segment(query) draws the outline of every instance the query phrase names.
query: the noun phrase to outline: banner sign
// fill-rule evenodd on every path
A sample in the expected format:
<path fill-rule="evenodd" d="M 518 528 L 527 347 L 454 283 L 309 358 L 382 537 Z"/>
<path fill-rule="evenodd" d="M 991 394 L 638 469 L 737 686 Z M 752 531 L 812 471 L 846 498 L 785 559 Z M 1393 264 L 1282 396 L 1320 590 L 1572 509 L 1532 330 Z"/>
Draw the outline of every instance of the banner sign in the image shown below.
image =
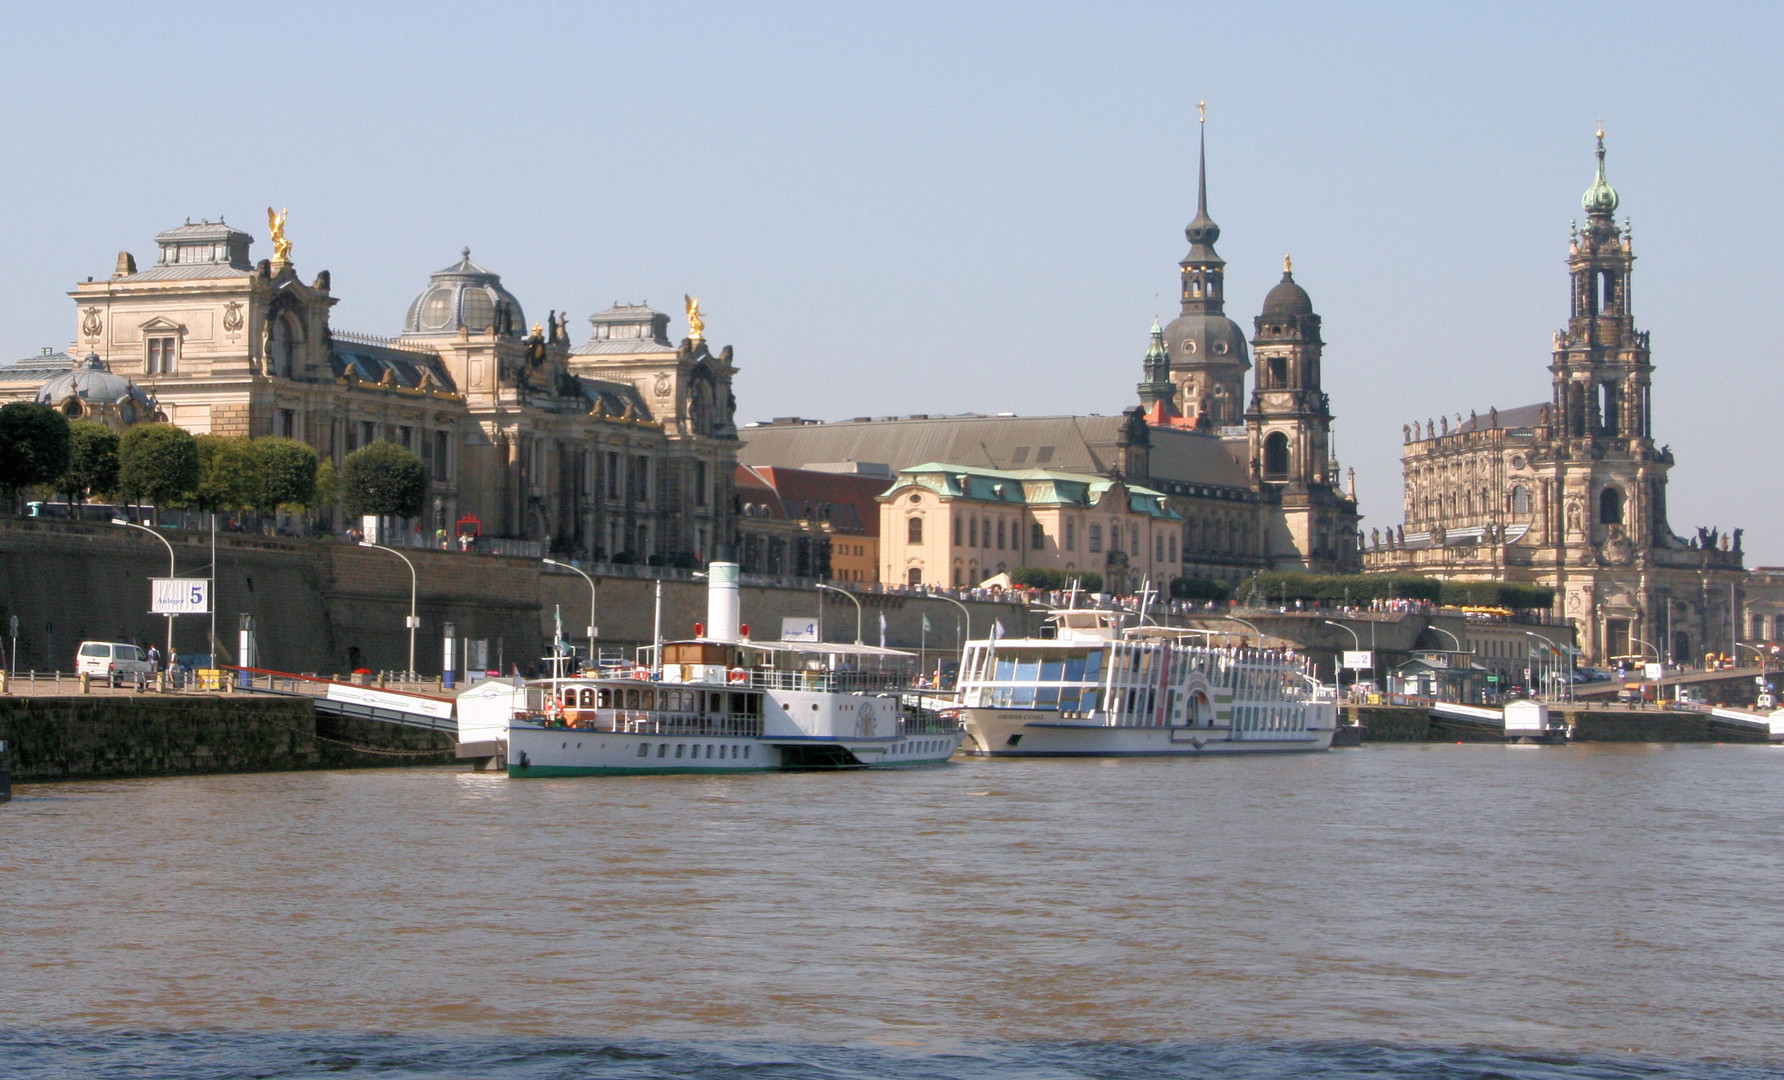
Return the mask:
<path fill-rule="evenodd" d="M 782 617 L 781 641 L 819 641 L 818 624 L 816 618 Z"/>
<path fill-rule="evenodd" d="M 211 583 L 208 579 L 152 578 L 152 614 L 174 614 L 207 613 L 211 612 Z"/>
<path fill-rule="evenodd" d="M 1359 651 L 1343 650 L 1341 667 L 1353 670 L 1373 670 L 1373 662 L 1372 651 Z"/>

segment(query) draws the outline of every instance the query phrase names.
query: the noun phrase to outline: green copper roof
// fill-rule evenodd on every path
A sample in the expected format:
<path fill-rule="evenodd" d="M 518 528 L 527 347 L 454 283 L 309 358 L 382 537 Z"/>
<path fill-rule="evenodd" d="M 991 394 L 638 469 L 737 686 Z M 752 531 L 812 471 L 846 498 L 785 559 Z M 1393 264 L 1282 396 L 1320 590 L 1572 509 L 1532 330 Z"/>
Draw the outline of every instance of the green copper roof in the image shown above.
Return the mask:
<path fill-rule="evenodd" d="M 1597 134 L 1597 171 L 1595 181 L 1585 193 L 1582 199 L 1583 208 L 1590 214 L 1613 214 L 1619 202 L 1617 194 L 1608 182 L 1605 173 L 1605 151 L 1602 129 Z"/>

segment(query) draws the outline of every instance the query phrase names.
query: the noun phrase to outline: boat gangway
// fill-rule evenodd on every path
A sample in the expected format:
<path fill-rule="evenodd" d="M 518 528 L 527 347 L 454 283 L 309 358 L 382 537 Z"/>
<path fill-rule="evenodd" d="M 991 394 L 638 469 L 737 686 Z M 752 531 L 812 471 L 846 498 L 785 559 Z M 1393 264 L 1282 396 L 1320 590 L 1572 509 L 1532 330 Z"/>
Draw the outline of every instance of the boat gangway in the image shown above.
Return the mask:
<path fill-rule="evenodd" d="M 312 698 L 318 712 L 345 717 L 374 720 L 458 735 L 454 698 L 379 688 L 312 675 L 231 666 L 226 669 L 246 676 L 236 687 L 245 692 Z"/>
<path fill-rule="evenodd" d="M 1565 734 L 1564 726 L 1552 722 L 1546 706 L 1535 701 L 1513 701 L 1502 710 L 1447 702 L 1435 702 L 1429 707 L 1432 713 L 1445 719 L 1456 720 L 1478 725 L 1512 740 L 1546 740 Z"/>
<path fill-rule="evenodd" d="M 1768 712 L 1718 706 L 1708 710 L 1711 717 L 1742 730 L 1766 732 L 1770 742 L 1775 744 L 1784 743 L 1784 709 L 1773 710 Z"/>

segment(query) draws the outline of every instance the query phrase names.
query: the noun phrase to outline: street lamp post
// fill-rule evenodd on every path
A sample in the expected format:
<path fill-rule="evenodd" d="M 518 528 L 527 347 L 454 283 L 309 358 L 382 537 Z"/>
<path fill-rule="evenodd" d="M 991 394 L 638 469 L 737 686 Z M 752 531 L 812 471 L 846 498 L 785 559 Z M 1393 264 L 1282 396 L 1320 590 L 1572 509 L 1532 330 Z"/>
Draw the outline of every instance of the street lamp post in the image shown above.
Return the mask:
<path fill-rule="evenodd" d="M 360 546 L 384 551 L 396 556 L 404 562 L 411 574 L 411 600 L 407 624 L 409 639 L 408 664 L 408 675 L 411 680 L 415 678 L 415 656 L 416 634 L 419 622 L 416 613 L 417 578 L 414 565 L 410 559 L 395 549 L 371 542 L 362 540 Z"/>
<path fill-rule="evenodd" d="M 546 558 L 542 560 L 544 564 L 570 570 L 579 575 L 587 582 L 590 590 L 590 607 L 587 631 L 590 665 L 596 664 L 596 585 L 591 576 L 579 568 L 570 564 Z"/>
<path fill-rule="evenodd" d="M 1541 643 L 1545 649 L 1551 651 L 1558 657 L 1563 657 L 1567 655 L 1553 642 L 1549 639 L 1531 631 L 1522 631 L 1525 635 L 1531 637 Z M 1544 663 L 1548 670 L 1544 680 L 1549 684 L 1549 693 L 1551 697 L 1557 697 L 1555 690 L 1555 681 L 1557 677 L 1554 664 L 1549 663 L 1545 658 Z M 1566 699 L 1571 699 L 1571 669 L 1565 673 L 1568 689 Z M 1572 668 L 1570 663 L 1567 667 Z"/>
<path fill-rule="evenodd" d="M 1346 631 L 1353 638 L 1353 648 L 1357 651 L 1361 651 L 1360 644 L 1360 638 L 1354 629 L 1343 623 L 1328 619 L 1321 619 L 1322 622 Z M 1343 664 L 1335 665 L 1336 671 L 1341 672 Z M 1355 671 L 1360 669 L 1352 669 Z"/>
<path fill-rule="evenodd" d="M 952 604 L 961 610 L 963 617 L 963 626 L 960 639 L 960 665 L 964 665 L 966 645 L 970 640 L 970 610 L 961 602 L 951 597 L 938 593 L 930 593 L 932 597 Z M 958 686 L 958 672 L 955 685 Z"/>
<path fill-rule="evenodd" d="M 841 594 L 853 602 L 857 610 L 857 632 L 855 640 L 855 645 L 862 645 L 863 610 L 860 601 L 850 592 L 822 582 L 815 582 L 816 588 Z"/>
<path fill-rule="evenodd" d="M 174 550 L 167 538 L 154 529 L 131 522 L 123 518 L 112 518 L 110 523 L 146 532 L 162 542 L 167 548 L 170 562 L 168 575 L 170 579 L 176 577 Z M 167 615 L 167 647 L 165 659 L 170 663 L 173 653 L 173 638 L 174 614 L 170 612 Z M 212 602 L 214 608 L 214 596 Z"/>

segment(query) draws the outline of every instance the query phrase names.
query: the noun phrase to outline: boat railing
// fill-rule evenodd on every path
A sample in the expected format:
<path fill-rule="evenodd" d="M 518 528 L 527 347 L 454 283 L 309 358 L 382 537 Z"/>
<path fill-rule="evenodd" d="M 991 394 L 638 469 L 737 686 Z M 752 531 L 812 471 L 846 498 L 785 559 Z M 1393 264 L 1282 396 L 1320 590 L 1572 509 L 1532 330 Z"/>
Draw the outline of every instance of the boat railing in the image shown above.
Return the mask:
<path fill-rule="evenodd" d="M 843 693 L 865 693 L 894 692 L 908 689 L 910 681 L 908 676 L 893 672 L 797 671 L 758 668 L 749 670 L 746 678 L 731 685 L 770 690 Z"/>
<path fill-rule="evenodd" d="M 717 716 L 695 713 L 668 713 L 639 710 L 591 709 L 564 710 L 563 716 L 532 715 L 523 718 L 547 727 L 571 730 L 605 731 L 630 734 L 675 735 L 698 735 L 724 737 L 760 737 L 763 733 L 763 723 L 760 717 Z"/>

